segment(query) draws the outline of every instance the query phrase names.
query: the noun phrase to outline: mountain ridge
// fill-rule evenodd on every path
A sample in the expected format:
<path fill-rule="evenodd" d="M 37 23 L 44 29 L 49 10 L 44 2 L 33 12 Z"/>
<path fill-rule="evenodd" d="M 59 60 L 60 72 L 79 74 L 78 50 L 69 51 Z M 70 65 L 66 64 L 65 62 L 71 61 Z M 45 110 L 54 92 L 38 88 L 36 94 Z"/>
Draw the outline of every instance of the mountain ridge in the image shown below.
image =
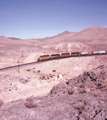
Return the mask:
<path fill-rule="evenodd" d="M 69 41 L 74 40 L 74 41 L 77 40 L 84 40 L 82 39 L 87 40 L 99 40 L 103 39 L 107 40 L 107 28 L 97 27 L 99 26 L 93 26 L 95 27 L 90 27 L 85 29 L 78 32 L 73 32 L 65 31 L 61 33 L 51 37 L 42 38 L 38 39 L 34 39 L 32 40 L 34 41 L 38 40 L 36 41 L 43 41 L 41 42 L 45 41 L 49 41 L 53 42 L 51 41 L 64 40 L 71 40 Z M 12 37 L 10 37 L 0 36 L 0 40 L 4 39 L 5 40 L 9 40 L 7 39 L 12 40 L 14 41 L 15 40 L 19 41 L 17 40 L 23 40 L 23 39 Z M 27 40 L 31 40 L 33 39 L 25 39 Z"/>

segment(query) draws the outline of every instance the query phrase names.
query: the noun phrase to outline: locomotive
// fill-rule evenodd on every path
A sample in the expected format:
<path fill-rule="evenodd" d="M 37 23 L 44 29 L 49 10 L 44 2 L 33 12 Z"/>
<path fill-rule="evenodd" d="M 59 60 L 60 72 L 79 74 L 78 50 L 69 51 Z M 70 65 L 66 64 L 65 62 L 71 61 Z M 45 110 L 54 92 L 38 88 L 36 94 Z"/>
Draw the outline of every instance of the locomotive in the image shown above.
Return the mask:
<path fill-rule="evenodd" d="M 78 52 L 67 53 L 55 54 L 47 55 L 43 55 L 38 58 L 38 62 L 43 61 L 55 59 L 59 59 L 63 58 L 74 57 L 85 56 L 98 55 L 102 55 L 107 54 L 107 51 L 105 50 L 101 50 L 103 51 L 94 51 L 90 52 L 86 51 Z"/>

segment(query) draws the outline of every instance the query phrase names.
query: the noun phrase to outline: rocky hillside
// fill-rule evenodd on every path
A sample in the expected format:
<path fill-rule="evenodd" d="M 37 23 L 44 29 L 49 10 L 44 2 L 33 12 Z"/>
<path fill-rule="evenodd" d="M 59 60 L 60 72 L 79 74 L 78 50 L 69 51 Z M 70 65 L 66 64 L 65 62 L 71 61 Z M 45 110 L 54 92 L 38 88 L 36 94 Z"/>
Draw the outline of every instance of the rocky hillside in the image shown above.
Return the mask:
<path fill-rule="evenodd" d="M 107 120 L 107 72 L 107 67 L 101 66 L 99 66 L 93 70 L 86 72 L 85 72 L 77 77 L 75 77 L 71 79 L 66 82 L 58 84 L 58 85 L 53 87 L 53 88 L 47 96 L 43 97 L 34 97 L 32 96 L 26 99 L 20 99 L 16 101 L 13 101 L 9 103 L 3 103 L 3 101 L 0 101 L 0 117 L 1 119 L 16 120 L 22 119 L 23 120 L 69 120 Z"/>

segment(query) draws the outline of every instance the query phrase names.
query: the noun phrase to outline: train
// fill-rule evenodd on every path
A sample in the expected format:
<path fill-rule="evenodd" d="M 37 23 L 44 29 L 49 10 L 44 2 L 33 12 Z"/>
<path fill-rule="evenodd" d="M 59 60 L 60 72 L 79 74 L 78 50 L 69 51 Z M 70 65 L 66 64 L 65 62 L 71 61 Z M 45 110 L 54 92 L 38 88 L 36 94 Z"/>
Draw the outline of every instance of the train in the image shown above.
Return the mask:
<path fill-rule="evenodd" d="M 38 62 L 43 61 L 55 59 L 59 59 L 63 58 L 74 57 L 85 56 L 98 55 L 102 55 L 107 54 L 107 50 L 102 50 L 100 51 L 94 51 L 90 52 L 86 51 L 77 52 L 67 53 L 55 54 L 47 55 L 43 55 L 38 58 Z"/>

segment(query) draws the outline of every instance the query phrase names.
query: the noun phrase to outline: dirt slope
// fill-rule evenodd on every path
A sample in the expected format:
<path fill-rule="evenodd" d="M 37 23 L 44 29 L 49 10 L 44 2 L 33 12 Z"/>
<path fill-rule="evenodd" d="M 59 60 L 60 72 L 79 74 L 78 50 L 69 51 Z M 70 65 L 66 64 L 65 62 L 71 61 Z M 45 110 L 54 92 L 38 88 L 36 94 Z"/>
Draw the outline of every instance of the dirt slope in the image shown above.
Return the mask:
<path fill-rule="evenodd" d="M 53 87 L 53 88 L 47 96 L 41 97 L 33 97 L 33 96 L 26 99 L 20 99 L 16 101 L 11 101 L 13 102 L 3 104 L 2 100 L 1 102 L 0 113 L 0 117 L 1 119 L 16 120 L 20 119 L 27 120 L 25 119 L 38 120 L 43 120 L 41 119 L 47 120 L 51 119 L 52 120 L 86 120 L 99 120 L 97 119 L 106 120 L 107 118 L 107 72 L 107 68 L 103 66 L 99 66 L 101 67 L 94 69 L 96 70 L 89 71 L 82 74 L 77 77 L 71 79 L 65 83 L 61 83 L 56 86 Z"/>

